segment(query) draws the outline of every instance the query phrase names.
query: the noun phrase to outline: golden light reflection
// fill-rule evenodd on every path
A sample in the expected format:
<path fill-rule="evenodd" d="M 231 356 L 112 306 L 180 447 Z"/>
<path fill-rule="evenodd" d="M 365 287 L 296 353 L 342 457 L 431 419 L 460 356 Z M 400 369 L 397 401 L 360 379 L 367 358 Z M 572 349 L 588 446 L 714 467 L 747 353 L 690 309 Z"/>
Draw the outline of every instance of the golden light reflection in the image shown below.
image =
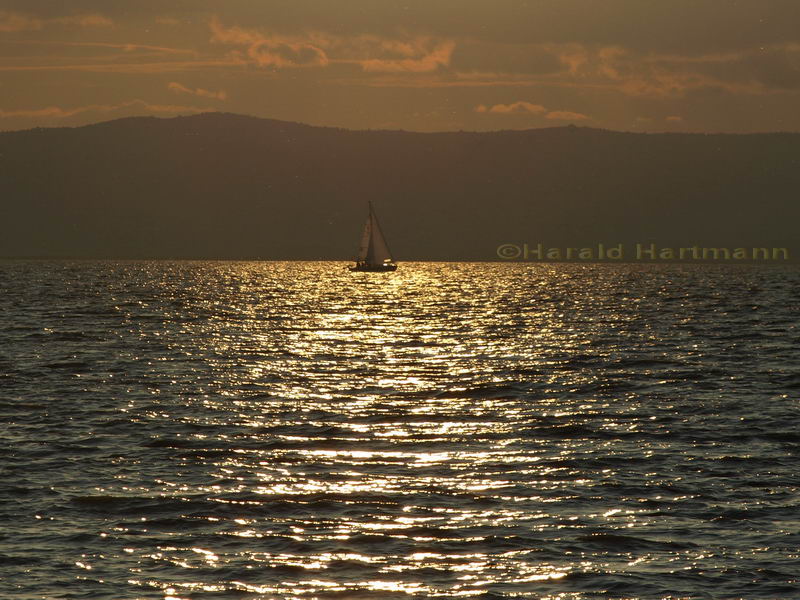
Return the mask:
<path fill-rule="evenodd" d="M 158 384 L 181 398 L 177 406 L 151 399 L 131 419 L 154 430 L 146 452 L 174 461 L 152 479 L 160 499 L 177 501 L 171 518 L 147 527 L 160 545 L 135 544 L 136 525 L 126 520 L 112 535 L 126 536 L 123 556 L 144 572 L 136 580 L 172 596 L 203 597 L 199 573 L 212 573 L 218 595 L 253 594 L 277 598 L 352 597 L 471 597 L 494 592 L 556 600 L 580 599 L 570 586 L 572 573 L 619 573 L 636 566 L 664 565 L 665 553 L 615 549 L 614 541 L 590 535 L 605 530 L 659 540 L 648 532 L 659 527 L 649 503 L 673 503 L 690 496 L 663 489 L 657 463 L 646 466 L 647 485 L 635 495 L 620 484 L 632 459 L 665 454 L 656 444 L 644 448 L 633 435 L 655 424 L 639 418 L 633 397 L 604 389 L 609 378 L 594 367 L 596 357 L 622 351 L 622 342 L 604 339 L 604 330 L 576 326 L 575 318 L 600 319 L 582 312 L 580 303 L 598 303 L 606 320 L 626 324 L 616 296 L 601 289 L 565 303 L 555 293 L 572 290 L 563 272 L 521 269 L 472 285 L 453 280 L 453 271 L 439 266 L 411 265 L 387 279 L 367 279 L 360 285 L 312 264 L 256 264 L 242 267 L 253 279 L 225 298 L 194 305 L 219 317 L 180 323 L 186 336 L 173 348 L 184 365 L 197 365 L 190 379 L 171 374 Z M 159 582 L 158 567 L 183 576 Z M 152 490 L 131 488 L 130 495 L 153 496 Z M 313 273 L 314 286 L 296 272 Z M 680 563 L 690 552 L 672 551 Z"/>

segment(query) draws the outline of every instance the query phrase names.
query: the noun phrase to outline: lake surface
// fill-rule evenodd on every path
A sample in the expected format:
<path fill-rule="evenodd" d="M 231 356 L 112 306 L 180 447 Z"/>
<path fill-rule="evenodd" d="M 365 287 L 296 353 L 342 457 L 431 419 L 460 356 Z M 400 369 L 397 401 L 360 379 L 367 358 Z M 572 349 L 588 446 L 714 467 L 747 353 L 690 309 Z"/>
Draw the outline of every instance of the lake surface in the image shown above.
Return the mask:
<path fill-rule="evenodd" d="M 798 598 L 800 549 L 800 271 L 794 266 L 403 263 L 394 274 L 350 274 L 341 263 L 237 262 L 9 261 L 0 263 L 0 597 L 11 600 L 42 598 L 184 599 L 241 598 L 529 598 L 571 600 L 594 598 Z"/>

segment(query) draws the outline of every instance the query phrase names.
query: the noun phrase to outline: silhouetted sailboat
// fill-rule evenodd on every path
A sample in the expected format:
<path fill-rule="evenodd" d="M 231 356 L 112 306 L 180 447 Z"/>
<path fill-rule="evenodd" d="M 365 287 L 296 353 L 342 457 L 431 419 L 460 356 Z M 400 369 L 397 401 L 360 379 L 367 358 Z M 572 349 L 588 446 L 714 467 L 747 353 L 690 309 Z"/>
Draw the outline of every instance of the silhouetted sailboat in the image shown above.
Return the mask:
<path fill-rule="evenodd" d="M 365 226 L 360 245 L 356 264 L 349 267 L 350 271 L 375 272 L 387 272 L 396 270 L 397 266 L 392 259 L 391 253 L 383 235 L 371 202 L 369 202 L 369 214 Z"/>

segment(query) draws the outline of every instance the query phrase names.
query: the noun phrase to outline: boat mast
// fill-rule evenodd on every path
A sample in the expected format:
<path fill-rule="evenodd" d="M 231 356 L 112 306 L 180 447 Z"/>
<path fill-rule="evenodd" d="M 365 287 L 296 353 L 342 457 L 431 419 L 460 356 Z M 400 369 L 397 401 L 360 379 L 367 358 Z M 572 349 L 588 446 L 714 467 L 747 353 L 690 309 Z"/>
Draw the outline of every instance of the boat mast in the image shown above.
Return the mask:
<path fill-rule="evenodd" d="M 372 202 L 368 200 L 369 206 L 370 217 L 372 224 L 372 226 L 375 231 L 372 232 L 372 237 L 374 240 L 376 233 L 387 253 L 390 261 L 393 261 L 393 256 L 381 228 L 376 215 L 374 211 Z M 372 239 L 369 241 L 372 243 Z"/>

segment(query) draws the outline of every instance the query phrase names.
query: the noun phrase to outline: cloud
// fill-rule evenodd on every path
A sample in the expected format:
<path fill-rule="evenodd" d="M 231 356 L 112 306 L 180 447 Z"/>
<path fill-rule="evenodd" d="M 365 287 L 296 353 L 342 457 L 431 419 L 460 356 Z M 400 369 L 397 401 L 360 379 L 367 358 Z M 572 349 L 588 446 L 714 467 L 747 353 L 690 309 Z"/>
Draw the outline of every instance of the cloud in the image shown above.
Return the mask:
<path fill-rule="evenodd" d="M 53 19 L 49 22 L 70 25 L 77 25 L 83 27 L 109 27 L 114 25 L 114 22 L 110 19 L 104 16 L 97 14 L 85 14 L 83 15 L 78 15 Z"/>
<path fill-rule="evenodd" d="M 155 18 L 155 22 L 160 25 L 176 26 L 181 24 L 182 22 L 181 20 L 173 17 L 163 16 L 159 16 Z"/>
<path fill-rule="evenodd" d="M 266 39 L 250 45 L 248 52 L 249 57 L 259 66 L 266 66 L 283 68 L 293 67 L 326 66 L 329 61 L 324 51 L 317 47 L 306 43 L 298 43 L 276 39 Z"/>
<path fill-rule="evenodd" d="M 70 25 L 75 25 L 81 27 L 108 27 L 114 24 L 112 20 L 100 14 L 89 14 L 75 15 L 48 19 L 44 19 L 16 12 L 4 11 L 0 11 L 0 32 L 9 33 L 40 30 L 44 27 L 51 24 Z"/>
<path fill-rule="evenodd" d="M 142 100 L 137 99 L 113 105 L 91 105 L 69 108 L 54 106 L 38 109 L 0 110 L 0 119 L 42 119 L 61 120 L 86 114 L 98 113 L 107 114 L 132 111 L 136 113 L 144 112 L 154 114 L 183 114 L 188 113 L 193 114 L 213 111 L 213 108 L 202 108 L 187 106 L 151 104 Z"/>
<path fill-rule="evenodd" d="M 671 116 L 668 116 L 664 119 L 668 122 L 675 123 L 683 122 L 683 118 L 679 116 L 673 116 L 675 115 Z"/>
<path fill-rule="evenodd" d="M 88 110 L 92 107 L 87 107 L 84 109 L 65 110 L 54 106 L 41 109 L 26 109 L 7 111 L 0 109 L 0 118 L 61 118 L 67 117 L 81 112 L 84 110 Z"/>
<path fill-rule="evenodd" d="M 138 52 L 153 55 L 189 55 L 196 56 L 197 52 L 193 50 L 133 43 L 91 42 L 62 41 L 54 40 L 25 40 L 23 41 L 14 41 L 15 44 L 23 45 L 46 46 L 58 46 L 64 48 L 93 48 L 115 50 L 121 50 L 125 52 Z M 64 50 L 60 50 L 59 56 L 64 56 Z"/>
<path fill-rule="evenodd" d="M 436 38 L 424 35 L 397 37 L 390 37 L 371 34 L 363 34 L 348 36 L 336 36 L 328 34 L 316 33 L 313 38 L 328 51 L 332 63 L 351 64 L 361 67 L 362 71 L 370 73 L 418 74 L 442 71 L 450 65 L 455 45 L 453 40 Z"/>
<path fill-rule="evenodd" d="M 207 90 L 200 88 L 191 89 L 177 82 L 170 82 L 167 87 L 171 91 L 178 93 L 183 93 L 201 97 L 210 98 L 220 100 L 227 100 L 227 93 L 223 90 L 218 91 L 216 92 Z"/>
<path fill-rule="evenodd" d="M 239 27 L 225 27 L 215 15 L 210 22 L 213 42 L 235 45 L 246 46 L 246 61 L 261 67 L 288 68 L 326 66 L 329 61 L 325 52 L 318 46 L 306 40 L 298 38 L 279 36 L 265 36 L 258 32 L 244 29 Z"/>
<path fill-rule="evenodd" d="M 0 73 L 63 73 L 67 72 L 129 74 L 167 74 L 224 68 L 239 64 L 229 59 L 223 60 L 200 56 L 197 50 L 192 49 L 140 44 L 122 41 L 114 43 L 110 42 L 70 41 L 74 36 L 60 39 L 48 39 L 15 40 L 11 43 L 18 47 L 32 46 L 29 60 L 0 60 Z"/>
<path fill-rule="evenodd" d="M 520 101 L 510 104 L 496 104 L 490 107 L 483 105 L 476 107 L 476 112 L 485 113 L 507 114 L 514 113 L 525 113 L 540 114 L 546 112 L 546 108 L 540 105 L 534 104 L 524 101 Z"/>
<path fill-rule="evenodd" d="M 581 113 L 566 111 L 550 111 L 542 105 L 535 104 L 525 101 L 518 101 L 510 104 L 497 104 L 489 106 L 482 104 L 475 107 L 475 112 L 486 114 L 498 114 L 502 115 L 515 114 L 529 114 L 542 115 L 549 120 L 565 120 L 569 121 L 588 120 L 591 118 Z"/>
<path fill-rule="evenodd" d="M 129 62 L 104 62 L 61 64 L 21 65 L 0 66 L 0 72 L 23 72 L 27 71 L 34 72 L 38 71 L 42 72 L 51 71 L 55 72 L 64 71 L 101 73 L 136 74 L 161 74 L 183 72 L 213 68 L 231 67 L 242 63 L 232 58 L 220 60 L 195 60 L 152 62 L 133 59 Z"/>
<path fill-rule="evenodd" d="M 766 46 L 748 47 L 733 51 L 698 54 L 662 54 L 640 51 L 619 45 L 597 45 L 577 43 L 506 43 L 501 41 L 491 44 L 459 41 L 459 51 L 445 76 L 422 83 L 429 86 L 494 87 L 520 86 L 561 88 L 566 90 L 609 91 L 632 97 L 677 98 L 698 90 L 718 90 L 732 94 L 766 94 L 800 91 L 800 43 L 788 42 Z M 483 50 L 481 56 L 477 52 L 478 46 Z M 418 85 L 413 80 L 406 85 Z M 394 84 L 403 85 L 398 79 Z"/>
<path fill-rule="evenodd" d="M 772 90 L 800 89 L 800 43 L 797 50 L 788 44 L 771 52 L 762 50 L 756 58 L 748 52 L 686 56 L 640 53 L 618 45 L 594 46 L 579 43 L 479 44 L 458 40 L 458 49 L 465 45 L 469 50 L 449 50 L 452 56 L 441 50 L 437 53 L 419 50 L 423 44 L 417 43 L 419 57 L 415 59 L 351 59 L 349 61 L 377 71 L 383 66 L 386 77 L 361 81 L 363 85 L 394 87 L 537 87 L 561 88 L 568 91 L 585 90 L 589 93 L 608 91 L 633 97 L 676 98 L 699 89 L 718 89 L 731 93 L 768 93 Z M 428 72 L 437 76 L 428 78 L 392 78 L 387 76 L 412 67 L 418 73 Z M 341 61 L 340 53 L 330 52 L 331 62 Z M 456 48 L 456 41 L 451 41 L 447 48 Z M 482 56 L 477 53 L 477 47 L 484 49 Z"/>
<path fill-rule="evenodd" d="M 455 44 L 452 40 L 433 43 L 430 48 L 420 48 L 419 42 L 409 45 L 416 50 L 413 55 L 401 58 L 369 58 L 356 61 L 360 64 L 364 71 L 371 72 L 402 72 L 419 73 L 432 72 L 449 65 Z"/>
<path fill-rule="evenodd" d="M 548 81 L 553 84 L 574 87 L 613 89 L 628 96 L 647 97 L 680 97 L 692 91 L 703 89 L 715 89 L 734 94 L 763 94 L 800 89 L 800 43 L 782 43 L 769 46 L 746 47 L 735 51 L 701 54 L 663 54 L 638 52 L 619 46 L 550 45 L 551 50 L 557 54 L 566 71 Z"/>
<path fill-rule="evenodd" d="M 334 64 L 359 66 L 366 73 L 432 73 L 447 67 L 450 63 L 456 42 L 449 39 L 439 39 L 421 35 L 394 38 L 370 34 L 361 34 L 346 36 L 319 31 L 292 36 L 263 33 L 255 30 L 223 25 L 217 16 L 213 16 L 209 23 L 212 35 L 211 42 L 243 47 L 244 51 L 234 51 L 233 55 L 245 64 L 282 69 L 304 67 L 326 67 Z"/>
<path fill-rule="evenodd" d="M 588 116 L 581 113 L 572 112 L 568 111 L 553 111 L 546 114 L 545 118 L 551 120 L 563 120 L 572 121 L 587 120 L 590 118 Z"/>
<path fill-rule="evenodd" d="M 211 41 L 215 42 L 240 45 L 249 45 L 258 43 L 266 39 L 260 33 L 235 26 L 224 26 L 217 16 L 213 16 L 209 22 L 212 35 Z"/>
<path fill-rule="evenodd" d="M 0 11 L 0 32 L 7 33 L 26 31 L 40 30 L 43 26 L 42 20 L 19 13 L 6 11 Z"/>

